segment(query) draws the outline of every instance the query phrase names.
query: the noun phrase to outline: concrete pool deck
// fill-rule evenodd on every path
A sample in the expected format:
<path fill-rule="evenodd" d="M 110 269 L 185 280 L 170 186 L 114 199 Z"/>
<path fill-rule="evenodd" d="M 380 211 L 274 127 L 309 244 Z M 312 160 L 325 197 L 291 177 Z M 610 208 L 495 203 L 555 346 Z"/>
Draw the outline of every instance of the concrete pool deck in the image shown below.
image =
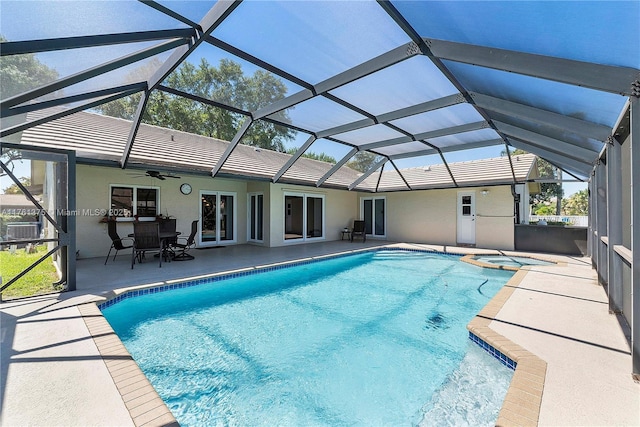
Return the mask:
<path fill-rule="evenodd" d="M 174 422 L 138 370 L 93 304 L 120 289 L 139 285 L 157 286 L 171 280 L 320 256 L 390 244 L 386 242 L 351 243 L 338 241 L 278 248 L 267 248 L 245 245 L 194 251 L 195 261 L 165 264 L 161 269 L 153 262 L 138 264 L 134 270 L 129 269 L 129 258 L 125 253 L 105 266 L 103 258 L 80 260 L 78 264 L 78 291 L 7 302 L 0 304 L 2 351 L 0 357 L 1 398 L 0 426 L 42 425 L 94 426 L 170 425 Z M 543 258 L 551 258 L 563 263 L 556 266 L 530 266 L 519 272 L 518 286 L 504 286 L 510 294 L 489 317 L 483 311 L 476 317 L 485 321 L 488 327 L 546 362 L 546 368 L 538 418 L 538 425 L 640 425 L 640 386 L 631 379 L 631 358 L 627 339 L 615 316 L 608 313 L 607 298 L 603 288 L 598 285 L 589 259 L 545 254 Z M 405 247 L 455 253 L 497 253 L 497 251 L 412 244 Z M 535 425 L 534 421 L 525 418 L 512 424 Z"/>

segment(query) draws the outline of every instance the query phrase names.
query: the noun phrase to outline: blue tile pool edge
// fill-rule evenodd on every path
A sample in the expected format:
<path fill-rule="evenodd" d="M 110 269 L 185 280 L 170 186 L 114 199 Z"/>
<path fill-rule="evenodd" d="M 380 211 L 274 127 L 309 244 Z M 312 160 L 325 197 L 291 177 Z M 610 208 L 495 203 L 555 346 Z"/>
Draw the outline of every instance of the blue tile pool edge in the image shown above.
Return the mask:
<path fill-rule="evenodd" d="M 320 256 L 306 259 L 259 267 L 251 267 L 238 271 L 227 273 L 219 273 L 207 277 L 140 289 L 127 290 L 120 294 L 101 303 L 96 303 L 100 311 L 112 306 L 124 300 L 135 297 L 189 287 L 251 275 L 309 264 L 331 259 L 335 259 L 369 252 L 388 251 L 418 252 L 456 257 L 463 257 L 465 254 L 459 254 L 425 249 L 394 247 L 381 247 L 356 251 L 351 251 L 337 254 Z"/>
<path fill-rule="evenodd" d="M 510 369 L 516 371 L 517 363 L 506 355 L 470 331 L 468 333 L 470 340 L 479 346 L 488 353 L 499 361 L 504 365 Z"/>

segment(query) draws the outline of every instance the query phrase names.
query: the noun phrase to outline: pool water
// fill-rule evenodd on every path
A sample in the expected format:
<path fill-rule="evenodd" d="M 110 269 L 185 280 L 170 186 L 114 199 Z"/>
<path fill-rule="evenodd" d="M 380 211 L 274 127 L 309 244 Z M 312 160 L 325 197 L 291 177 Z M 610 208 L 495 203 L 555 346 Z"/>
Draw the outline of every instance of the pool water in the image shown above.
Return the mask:
<path fill-rule="evenodd" d="M 512 372 L 468 340 L 466 325 L 511 276 L 512 272 L 484 269 L 460 262 L 458 257 L 406 251 L 376 251 L 123 300 L 102 312 L 182 426 L 243 425 L 301 426 L 456 425 L 465 419 L 469 425 L 494 425 L 511 377 Z"/>

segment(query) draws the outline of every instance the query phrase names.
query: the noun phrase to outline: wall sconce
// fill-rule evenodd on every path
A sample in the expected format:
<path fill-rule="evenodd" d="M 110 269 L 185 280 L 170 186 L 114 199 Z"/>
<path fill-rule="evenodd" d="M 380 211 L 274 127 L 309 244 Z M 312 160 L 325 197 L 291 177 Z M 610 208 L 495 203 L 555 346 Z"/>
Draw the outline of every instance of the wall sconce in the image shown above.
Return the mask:
<path fill-rule="evenodd" d="M 489 192 L 489 190 L 482 190 L 481 192 L 482 196 L 487 196 Z"/>

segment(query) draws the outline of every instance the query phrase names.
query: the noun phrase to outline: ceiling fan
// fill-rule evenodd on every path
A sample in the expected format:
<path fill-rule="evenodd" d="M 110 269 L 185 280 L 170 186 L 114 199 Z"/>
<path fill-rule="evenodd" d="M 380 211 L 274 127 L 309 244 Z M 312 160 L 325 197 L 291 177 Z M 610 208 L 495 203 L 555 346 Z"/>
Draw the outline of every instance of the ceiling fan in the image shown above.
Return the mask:
<path fill-rule="evenodd" d="M 142 177 L 146 176 L 159 179 L 160 180 L 164 180 L 167 178 L 175 178 L 179 179 L 180 177 L 181 176 L 174 175 L 169 173 L 163 174 L 159 171 L 153 170 L 147 170 L 144 175 L 137 175 L 134 177 Z"/>

